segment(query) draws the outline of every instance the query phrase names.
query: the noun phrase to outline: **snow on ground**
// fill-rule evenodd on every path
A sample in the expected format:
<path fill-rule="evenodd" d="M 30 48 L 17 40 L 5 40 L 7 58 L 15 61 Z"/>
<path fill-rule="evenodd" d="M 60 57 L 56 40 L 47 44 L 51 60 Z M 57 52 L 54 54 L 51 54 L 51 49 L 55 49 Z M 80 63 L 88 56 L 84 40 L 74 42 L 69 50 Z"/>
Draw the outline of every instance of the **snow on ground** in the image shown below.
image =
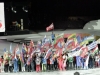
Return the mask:
<path fill-rule="evenodd" d="M 96 68 L 98 69 L 94 69 L 84 70 L 79 70 L 65 71 L 60 71 L 46 72 L 38 72 L 40 73 L 34 72 L 27 72 L 13 73 L 0 73 L 0 75 L 73 75 L 75 71 L 76 72 L 80 72 L 80 75 L 100 75 L 100 68 Z"/>

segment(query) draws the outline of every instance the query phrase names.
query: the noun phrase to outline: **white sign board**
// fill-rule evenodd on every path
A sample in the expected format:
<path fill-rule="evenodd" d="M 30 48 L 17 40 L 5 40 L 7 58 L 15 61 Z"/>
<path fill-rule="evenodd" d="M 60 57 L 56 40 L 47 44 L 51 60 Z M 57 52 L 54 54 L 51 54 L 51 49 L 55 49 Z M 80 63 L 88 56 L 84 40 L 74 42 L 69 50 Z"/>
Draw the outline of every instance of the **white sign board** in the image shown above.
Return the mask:
<path fill-rule="evenodd" d="M 0 32 L 5 32 L 5 23 L 4 10 L 4 3 L 0 3 Z"/>

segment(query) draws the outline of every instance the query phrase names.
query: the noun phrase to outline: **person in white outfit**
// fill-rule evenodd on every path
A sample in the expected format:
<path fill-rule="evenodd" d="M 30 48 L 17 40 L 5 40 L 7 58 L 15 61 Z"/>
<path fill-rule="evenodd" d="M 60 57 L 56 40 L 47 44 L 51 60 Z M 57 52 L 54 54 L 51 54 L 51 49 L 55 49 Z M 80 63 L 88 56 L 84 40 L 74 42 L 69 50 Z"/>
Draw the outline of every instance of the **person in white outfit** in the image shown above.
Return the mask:
<path fill-rule="evenodd" d="M 63 61 L 64 59 L 63 66 L 65 70 L 66 68 L 67 57 L 64 53 L 63 57 Z"/>
<path fill-rule="evenodd" d="M 95 67 L 99 67 L 99 56 L 97 54 L 95 57 Z"/>

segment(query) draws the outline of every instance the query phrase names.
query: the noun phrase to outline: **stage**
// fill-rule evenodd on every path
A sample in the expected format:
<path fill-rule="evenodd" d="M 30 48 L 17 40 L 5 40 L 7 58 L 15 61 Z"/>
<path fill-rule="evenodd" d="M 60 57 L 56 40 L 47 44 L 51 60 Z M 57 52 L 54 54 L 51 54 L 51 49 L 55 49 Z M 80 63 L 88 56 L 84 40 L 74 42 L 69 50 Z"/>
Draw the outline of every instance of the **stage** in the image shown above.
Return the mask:
<path fill-rule="evenodd" d="M 38 72 L 40 73 L 34 72 L 27 72 L 13 73 L 0 73 L 0 75 L 73 75 L 74 73 L 74 72 L 78 71 L 76 72 L 80 72 L 80 75 L 100 75 L 100 68 L 96 68 L 98 69 L 94 69 L 84 70 L 79 70 L 65 71 L 60 71 L 46 72 Z"/>
<path fill-rule="evenodd" d="M 19 31 L 8 31 L 0 33 L 0 36 L 4 36 L 13 35 L 19 35 L 30 34 L 32 32 L 28 30 L 22 30 L 24 31 L 21 30 Z"/>

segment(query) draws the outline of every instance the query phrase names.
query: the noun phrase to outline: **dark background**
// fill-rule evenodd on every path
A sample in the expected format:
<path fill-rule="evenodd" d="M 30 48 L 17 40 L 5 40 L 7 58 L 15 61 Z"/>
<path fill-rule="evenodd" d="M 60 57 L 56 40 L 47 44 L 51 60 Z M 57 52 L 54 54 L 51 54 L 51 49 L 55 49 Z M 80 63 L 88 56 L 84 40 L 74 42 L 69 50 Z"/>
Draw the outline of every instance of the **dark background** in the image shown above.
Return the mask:
<path fill-rule="evenodd" d="M 23 18 L 24 20 L 24 27 L 25 29 L 29 29 L 34 31 L 35 30 L 46 30 L 44 29 L 48 26 L 53 22 L 55 26 L 55 29 L 82 29 L 85 23 L 90 22 L 88 21 L 98 19 L 100 18 L 99 14 L 100 14 L 99 8 L 100 10 L 100 1 L 98 0 L 32 0 L 34 1 L 29 0 L 25 1 L 25 0 L 24 1 L 18 0 L 10 1 L 12 0 L 7 0 L 3 1 L 5 2 L 5 20 L 6 28 L 9 29 L 9 26 L 12 21 L 17 20 L 20 24 L 20 19 Z M 16 8 L 17 13 L 13 13 L 10 9 L 11 6 L 15 6 Z M 28 13 L 24 12 L 22 9 L 23 6 L 27 6 L 29 11 Z M 8 9 L 9 7 L 9 11 Z M 71 20 L 70 18 L 71 16 Z"/>

